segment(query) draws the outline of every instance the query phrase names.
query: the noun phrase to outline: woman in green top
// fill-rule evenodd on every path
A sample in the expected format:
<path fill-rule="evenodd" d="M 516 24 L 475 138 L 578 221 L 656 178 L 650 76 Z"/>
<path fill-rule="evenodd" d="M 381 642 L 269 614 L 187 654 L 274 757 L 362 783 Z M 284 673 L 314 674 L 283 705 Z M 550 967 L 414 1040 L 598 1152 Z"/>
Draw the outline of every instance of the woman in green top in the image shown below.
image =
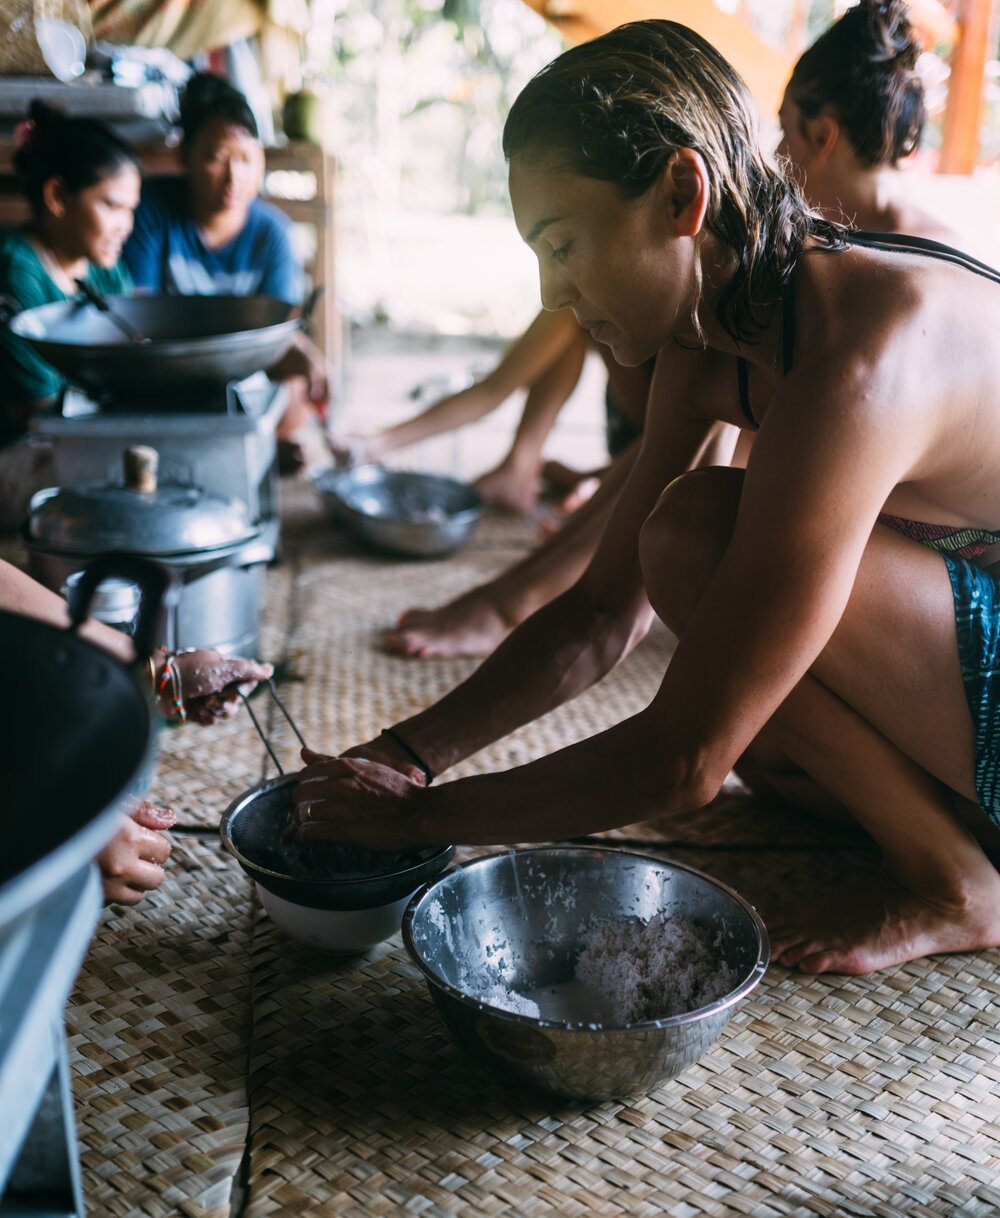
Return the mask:
<path fill-rule="evenodd" d="M 0 294 L 21 310 L 77 296 L 76 280 L 84 279 L 103 294 L 112 295 L 130 291 L 132 285 L 119 259 L 139 199 L 140 179 L 136 158 L 126 145 L 102 125 L 87 119 L 70 118 L 36 101 L 18 132 L 20 140 L 13 162 L 32 215 L 25 227 L 0 235 Z M 47 448 L 26 438 L 30 416 L 56 398 L 64 385 L 58 373 L 35 354 L 29 345 L 0 325 L 0 526 L 16 526 L 26 513 L 31 493 L 46 481 Z"/>
<path fill-rule="evenodd" d="M 7 233 L 0 242 L 0 291 L 24 309 L 77 296 L 76 280 L 85 279 L 104 294 L 118 294 L 131 290 L 127 274 L 119 262 L 122 247 L 132 227 L 133 213 L 139 199 L 140 179 L 136 158 L 126 145 L 98 122 L 68 117 L 36 101 L 20 131 L 24 135 L 14 157 L 14 166 L 32 213 L 25 228 Z M 62 387 L 61 377 L 23 342 L 4 330 L 0 335 L 0 444 L 8 443 L 26 430 L 29 416 L 56 396 Z"/>

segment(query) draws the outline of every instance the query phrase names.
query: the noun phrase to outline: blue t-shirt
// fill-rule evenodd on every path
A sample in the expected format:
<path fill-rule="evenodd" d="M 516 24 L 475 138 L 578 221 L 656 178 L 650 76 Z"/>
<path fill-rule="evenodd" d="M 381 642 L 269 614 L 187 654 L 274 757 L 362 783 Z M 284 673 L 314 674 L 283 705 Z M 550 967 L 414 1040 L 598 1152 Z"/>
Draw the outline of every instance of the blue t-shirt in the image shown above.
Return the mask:
<path fill-rule="evenodd" d="M 277 208 L 257 198 L 250 206 L 245 227 L 223 247 L 208 250 L 190 213 L 187 180 L 181 176 L 152 179 L 144 183 L 132 233 L 122 254 L 137 289 L 157 293 L 184 295 L 268 295 L 299 305 L 303 297 L 302 269 L 293 254 L 288 233 L 290 222 Z"/>

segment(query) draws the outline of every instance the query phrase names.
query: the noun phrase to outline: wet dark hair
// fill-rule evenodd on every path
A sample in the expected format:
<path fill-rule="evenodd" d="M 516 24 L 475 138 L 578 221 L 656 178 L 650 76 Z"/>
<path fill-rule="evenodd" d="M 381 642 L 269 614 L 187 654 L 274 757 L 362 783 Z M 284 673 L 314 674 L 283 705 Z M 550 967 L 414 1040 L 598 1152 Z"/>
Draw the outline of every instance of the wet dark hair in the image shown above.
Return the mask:
<path fill-rule="evenodd" d="M 678 148 L 695 149 L 705 161 L 711 186 L 704 227 L 736 254 L 737 270 L 718 301 L 717 315 L 725 331 L 738 342 L 754 340 L 779 302 L 805 240 L 814 237 L 832 249 L 843 245 L 842 230 L 809 209 L 797 187 L 763 153 L 759 140 L 757 108 L 744 82 L 727 61 L 701 36 L 679 23 L 659 19 L 631 22 L 571 49 L 542 69 L 525 87 L 512 106 L 502 135 L 505 158 L 559 156 L 574 173 L 613 183 L 624 198 L 638 198 L 655 183 Z"/>
<path fill-rule="evenodd" d="M 67 190 L 74 194 L 114 175 L 128 164 L 139 168 L 137 157 L 127 144 L 106 127 L 91 119 L 71 117 L 35 99 L 29 108 L 23 141 L 13 155 L 13 168 L 33 212 L 38 214 L 44 211 L 43 193 L 46 182 L 54 178 L 61 178 Z"/>
<path fill-rule="evenodd" d="M 180 121 L 184 144 L 191 145 L 204 125 L 213 120 L 245 129 L 254 139 L 259 138 L 257 123 L 252 110 L 245 96 L 221 77 L 209 72 L 199 72 L 190 77 L 179 101 Z"/>
<path fill-rule="evenodd" d="M 816 117 L 825 107 L 835 113 L 863 167 L 892 165 L 918 147 L 925 120 L 924 90 L 915 68 L 920 51 L 903 0 L 861 0 L 834 24 L 798 59 L 789 83 L 790 95 L 806 119 Z"/>

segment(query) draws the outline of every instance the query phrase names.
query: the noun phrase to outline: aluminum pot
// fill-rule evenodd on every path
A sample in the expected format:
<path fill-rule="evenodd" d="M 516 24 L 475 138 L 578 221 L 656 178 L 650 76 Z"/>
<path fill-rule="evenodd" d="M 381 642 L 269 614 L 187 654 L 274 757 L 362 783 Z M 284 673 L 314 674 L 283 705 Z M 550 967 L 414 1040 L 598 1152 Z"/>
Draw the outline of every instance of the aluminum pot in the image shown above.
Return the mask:
<path fill-rule="evenodd" d="M 28 573 L 58 592 L 69 577 L 105 551 L 126 550 L 154 559 L 171 571 L 182 585 L 180 597 L 168 612 L 159 645 L 171 648 L 212 647 L 226 654 L 254 655 L 257 649 L 264 570 L 274 553 L 277 520 L 267 525 L 251 524 L 244 504 L 191 485 L 156 483 L 156 450 L 140 447 L 125 450 L 125 476 L 122 483 L 93 482 L 70 488 L 50 488 L 37 492 L 31 501 L 29 516 L 21 535 L 28 552 Z"/>

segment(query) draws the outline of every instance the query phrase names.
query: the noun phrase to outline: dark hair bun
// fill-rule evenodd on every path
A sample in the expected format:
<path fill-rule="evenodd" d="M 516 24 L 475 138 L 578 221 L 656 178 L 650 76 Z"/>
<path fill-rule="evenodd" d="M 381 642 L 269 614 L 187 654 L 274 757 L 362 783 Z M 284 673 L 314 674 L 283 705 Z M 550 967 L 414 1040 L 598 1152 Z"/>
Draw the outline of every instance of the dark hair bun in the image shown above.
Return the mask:
<path fill-rule="evenodd" d="M 838 116 L 862 165 L 892 164 L 915 149 L 919 142 L 925 119 L 923 86 L 916 69 L 921 49 L 903 0 L 859 0 L 800 57 L 789 82 L 794 100 L 808 119 L 828 107 Z"/>
<path fill-rule="evenodd" d="M 245 96 L 222 77 L 209 72 L 198 72 L 189 78 L 179 102 L 180 122 L 185 143 L 191 143 L 205 124 L 213 120 L 241 127 L 250 133 L 254 138 L 258 138 L 258 127 L 252 110 Z"/>

